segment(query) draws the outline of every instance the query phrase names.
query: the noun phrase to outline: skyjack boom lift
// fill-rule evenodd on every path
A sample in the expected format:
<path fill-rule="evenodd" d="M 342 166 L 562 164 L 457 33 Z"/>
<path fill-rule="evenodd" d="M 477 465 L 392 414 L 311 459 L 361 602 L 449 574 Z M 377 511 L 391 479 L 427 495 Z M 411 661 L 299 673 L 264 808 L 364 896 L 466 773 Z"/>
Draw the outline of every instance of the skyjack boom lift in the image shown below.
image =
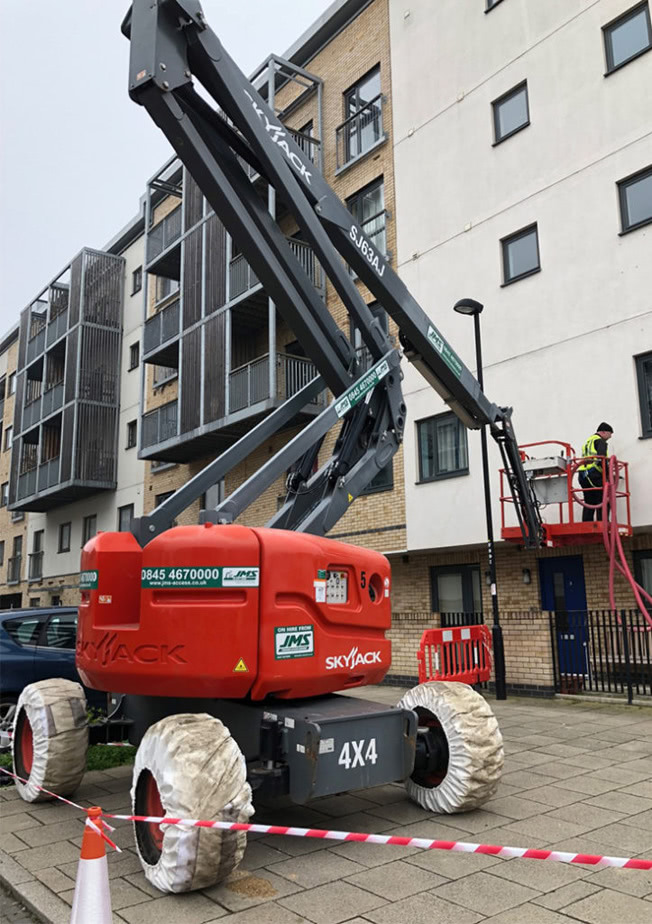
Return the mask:
<path fill-rule="evenodd" d="M 423 683 L 406 693 L 397 709 L 333 692 L 381 681 L 390 667 L 391 578 L 388 560 L 376 552 L 323 538 L 359 494 L 391 460 L 403 438 L 406 410 L 401 389 L 400 355 L 359 294 L 344 261 L 355 271 L 399 327 L 404 353 L 468 428 L 488 427 L 500 448 L 525 546 L 536 547 L 541 539 L 541 520 L 523 468 L 511 421 L 511 410 L 490 403 L 471 374 L 266 103 L 237 68 L 207 24 L 197 0 L 135 0 L 122 28 L 131 41 L 130 92 L 163 130 L 320 374 L 151 513 L 134 524 L 133 533 L 99 533 L 83 549 L 76 662 L 86 685 L 123 694 L 131 743 L 138 744 L 133 785 L 135 815 L 246 821 L 251 813 L 251 787 L 267 794 L 287 794 L 296 802 L 404 779 L 410 796 L 433 812 L 467 811 L 480 805 L 495 792 L 503 761 L 502 741 L 493 712 L 481 696 L 463 683 Z M 65 795 L 76 786 L 86 761 L 74 717 L 86 714 L 77 685 L 45 680 L 18 702 L 14 754 L 18 774 Z M 147 879 L 166 892 L 205 887 L 228 876 L 244 853 L 244 833 L 137 823 L 137 847 Z M 238 160 L 252 166 L 282 197 L 344 304 L 373 359 L 372 368 L 362 373 L 353 346 L 335 323 Z M 202 513 L 200 526 L 171 526 L 185 508 L 297 414 L 327 386 L 336 398 L 219 507 Z M 286 502 L 265 528 L 246 528 L 232 521 L 290 467 Z M 59 716 L 72 716 L 67 748 L 50 747 L 43 710 L 66 699 Z M 330 459 L 311 475 L 324 437 L 335 424 L 342 424 Z M 216 111 L 193 89 L 193 75 L 219 104 Z M 40 790 L 20 790 L 28 800 Z"/>

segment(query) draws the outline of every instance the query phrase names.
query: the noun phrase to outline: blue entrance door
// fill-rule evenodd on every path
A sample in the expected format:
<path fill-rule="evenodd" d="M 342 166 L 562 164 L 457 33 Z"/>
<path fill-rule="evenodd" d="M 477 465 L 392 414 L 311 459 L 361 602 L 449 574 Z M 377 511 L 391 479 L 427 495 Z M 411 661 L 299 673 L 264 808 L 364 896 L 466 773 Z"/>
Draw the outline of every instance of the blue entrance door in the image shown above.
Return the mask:
<path fill-rule="evenodd" d="M 539 559 L 541 597 L 542 609 L 554 612 L 558 658 L 558 670 L 561 677 L 562 691 L 573 692 L 572 687 L 581 688 L 579 678 L 588 675 L 588 640 L 586 596 L 583 561 L 582 556 L 565 556 L 557 558 Z M 563 678 L 576 677 L 574 684 Z"/>

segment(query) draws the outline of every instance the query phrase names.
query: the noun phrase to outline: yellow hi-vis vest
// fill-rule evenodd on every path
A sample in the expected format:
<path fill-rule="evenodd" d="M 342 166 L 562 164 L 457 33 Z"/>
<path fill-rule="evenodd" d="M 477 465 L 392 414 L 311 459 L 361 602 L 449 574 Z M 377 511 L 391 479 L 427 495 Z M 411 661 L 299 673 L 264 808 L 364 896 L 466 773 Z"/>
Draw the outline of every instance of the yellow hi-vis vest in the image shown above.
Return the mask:
<path fill-rule="evenodd" d="M 597 455 L 595 445 L 596 441 L 601 438 L 596 432 L 584 443 L 582 450 L 582 455 L 584 457 Z M 593 461 L 587 460 L 579 466 L 579 471 L 587 471 L 593 469 L 600 471 L 602 471 L 602 460 L 598 459 Z M 607 447 L 606 455 L 608 456 L 608 449 Z"/>

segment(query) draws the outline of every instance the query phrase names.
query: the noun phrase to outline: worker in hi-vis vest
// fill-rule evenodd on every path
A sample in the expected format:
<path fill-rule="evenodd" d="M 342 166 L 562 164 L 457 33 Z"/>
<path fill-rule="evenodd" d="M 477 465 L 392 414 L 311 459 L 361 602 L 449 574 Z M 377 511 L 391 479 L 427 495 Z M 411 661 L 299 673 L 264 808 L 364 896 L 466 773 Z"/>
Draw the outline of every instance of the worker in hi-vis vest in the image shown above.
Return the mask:
<path fill-rule="evenodd" d="M 582 521 L 587 522 L 594 520 L 594 513 L 597 520 L 602 520 L 602 507 L 597 505 L 602 503 L 603 472 L 606 468 L 606 464 L 603 458 L 608 456 L 608 441 L 613 434 L 613 428 L 605 422 L 601 422 L 594 433 L 584 444 L 581 455 L 588 458 L 579 466 L 579 482 L 583 490 L 584 502 L 592 506 L 583 508 Z M 591 456 L 597 457 L 592 461 Z"/>

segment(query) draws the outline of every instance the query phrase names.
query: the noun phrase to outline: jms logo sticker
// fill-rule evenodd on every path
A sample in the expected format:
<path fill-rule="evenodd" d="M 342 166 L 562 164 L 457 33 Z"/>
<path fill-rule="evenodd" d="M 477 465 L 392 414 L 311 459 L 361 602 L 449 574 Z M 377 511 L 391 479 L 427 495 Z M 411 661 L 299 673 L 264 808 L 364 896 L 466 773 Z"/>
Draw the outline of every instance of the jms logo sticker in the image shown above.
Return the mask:
<path fill-rule="evenodd" d="M 233 567 L 224 567 L 222 577 L 222 587 L 255 587 L 259 585 L 259 568 Z"/>
<path fill-rule="evenodd" d="M 275 658 L 279 660 L 310 657 L 314 656 L 314 629 L 312 625 L 300 625 L 296 626 L 275 627 Z"/>

